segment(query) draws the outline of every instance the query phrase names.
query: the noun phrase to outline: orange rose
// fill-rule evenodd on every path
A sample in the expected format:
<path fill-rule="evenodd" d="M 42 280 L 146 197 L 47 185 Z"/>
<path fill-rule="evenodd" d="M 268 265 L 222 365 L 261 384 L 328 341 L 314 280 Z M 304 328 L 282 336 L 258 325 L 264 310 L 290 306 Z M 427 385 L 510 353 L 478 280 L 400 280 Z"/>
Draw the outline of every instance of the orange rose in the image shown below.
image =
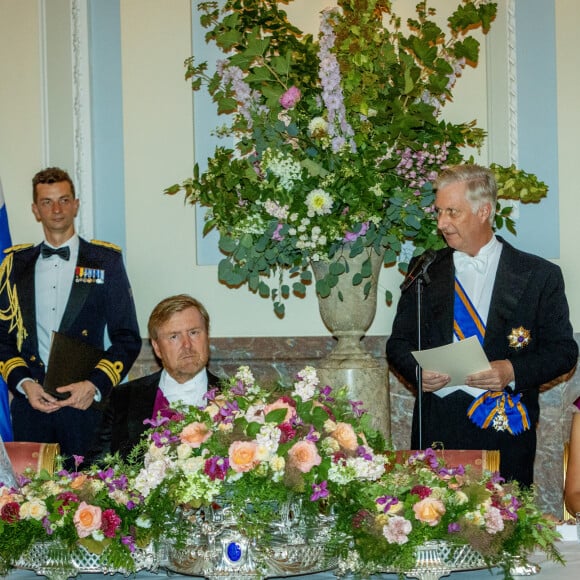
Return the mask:
<path fill-rule="evenodd" d="M 82 488 L 87 479 L 87 475 L 85 474 L 79 474 L 71 481 L 70 486 L 71 488 L 77 490 Z"/>
<path fill-rule="evenodd" d="M 313 467 L 321 463 L 321 458 L 315 445 L 312 441 L 305 440 L 297 442 L 289 451 L 288 455 L 291 462 L 298 470 L 304 473 L 308 473 Z"/>
<path fill-rule="evenodd" d="M 204 422 L 195 422 L 187 425 L 182 431 L 180 435 L 181 442 L 192 448 L 198 448 L 211 437 L 211 431 Z"/>
<path fill-rule="evenodd" d="M 356 434 L 351 424 L 340 422 L 338 422 L 335 430 L 331 432 L 331 436 L 339 443 L 341 447 L 349 451 L 355 451 L 358 446 L 358 442 Z"/>
<path fill-rule="evenodd" d="M 431 497 L 428 497 L 416 503 L 413 508 L 417 520 L 427 523 L 431 526 L 437 525 L 446 511 L 445 507 L 442 501 Z"/>
<path fill-rule="evenodd" d="M 83 501 L 79 505 L 73 519 L 78 534 L 80 538 L 86 537 L 96 530 L 100 529 L 102 512 L 100 507 L 90 505 Z"/>
<path fill-rule="evenodd" d="M 16 497 L 12 494 L 10 493 L 6 487 L 3 487 L 0 492 L 0 508 L 1 508 L 8 503 L 10 503 L 14 501 L 16 501 Z"/>
<path fill-rule="evenodd" d="M 257 453 L 258 447 L 255 441 L 236 441 L 231 444 L 229 448 L 229 462 L 232 469 L 238 473 L 250 471 L 254 466 L 258 464 Z"/>

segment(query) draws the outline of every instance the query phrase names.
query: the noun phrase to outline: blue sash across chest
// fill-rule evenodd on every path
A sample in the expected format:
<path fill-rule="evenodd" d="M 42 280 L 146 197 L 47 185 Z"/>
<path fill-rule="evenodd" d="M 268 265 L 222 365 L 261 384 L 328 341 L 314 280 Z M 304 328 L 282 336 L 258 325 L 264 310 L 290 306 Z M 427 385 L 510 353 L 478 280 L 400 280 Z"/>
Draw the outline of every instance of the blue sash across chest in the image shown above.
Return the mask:
<path fill-rule="evenodd" d="M 516 435 L 530 428 L 529 419 L 526 407 L 521 400 L 522 393 L 512 395 L 506 392 L 486 391 L 476 398 L 469 408 L 467 414 L 471 421 L 479 427 L 484 429 L 490 427 L 497 431 L 505 431 L 511 434 Z M 486 328 L 485 324 L 458 279 L 455 279 L 454 316 L 454 335 L 460 341 L 475 335 L 483 346 Z"/>

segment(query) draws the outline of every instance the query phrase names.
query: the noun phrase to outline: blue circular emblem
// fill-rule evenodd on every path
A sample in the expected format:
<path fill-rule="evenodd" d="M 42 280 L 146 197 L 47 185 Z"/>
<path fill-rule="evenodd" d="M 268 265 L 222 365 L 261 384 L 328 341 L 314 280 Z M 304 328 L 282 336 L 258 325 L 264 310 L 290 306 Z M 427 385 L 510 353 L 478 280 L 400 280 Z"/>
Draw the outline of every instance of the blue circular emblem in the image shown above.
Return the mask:
<path fill-rule="evenodd" d="M 232 541 L 227 547 L 227 554 L 229 559 L 233 562 L 239 561 L 242 555 L 242 551 L 240 545 Z"/>

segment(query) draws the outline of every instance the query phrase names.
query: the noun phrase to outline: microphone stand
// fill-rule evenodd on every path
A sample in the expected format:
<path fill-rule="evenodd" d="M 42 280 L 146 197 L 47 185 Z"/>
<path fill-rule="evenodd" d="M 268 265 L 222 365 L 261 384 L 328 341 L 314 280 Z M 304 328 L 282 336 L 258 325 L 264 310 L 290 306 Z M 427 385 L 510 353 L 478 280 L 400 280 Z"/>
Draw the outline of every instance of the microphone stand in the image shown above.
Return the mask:
<path fill-rule="evenodd" d="M 423 414 L 422 401 L 423 397 L 422 378 L 422 368 L 418 363 L 417 367 L 418 411 L 418 430 L 419 450 L 423 450 L 423 435 L 422 431 L 423 421 Z M 422 351 L 422 339 L 421 335 L 422 323 L 421 319 L 422 311 L 423 276 L 419 276 L 416 282 L 417 312 L 417 331 L 418 351 Z"/>
<path fill-rule="evenodd" d="M 432 250 L 427 250 L 401 285 L 402 292 L 407 291 L 411 285 L 415 284 L 416 288 L 417 316 L 417 332 L 418 350 L 421 351 L 422 347 L 422 339 L 421 335 L 422 323 L 421 319 L 422 313 L 422 301 L 423 285 L 431 282 L 427 271 L 429 267 L 436 259 L 436 253 Z M 422 370 L 419 364 L 417 370 L 418 405 L 417 409 L 418 413 L 418 429 L 419 449 L 423 451 L 423 405 Z"/>

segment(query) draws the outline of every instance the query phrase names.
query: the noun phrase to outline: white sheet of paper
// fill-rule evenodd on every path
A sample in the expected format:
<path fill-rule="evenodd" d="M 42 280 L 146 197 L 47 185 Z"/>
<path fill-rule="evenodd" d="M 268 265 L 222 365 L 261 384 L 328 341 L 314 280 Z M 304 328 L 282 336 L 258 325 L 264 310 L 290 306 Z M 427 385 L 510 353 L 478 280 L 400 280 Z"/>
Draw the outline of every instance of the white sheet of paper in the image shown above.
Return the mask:
<path fill-rule="evenodd" d="M 474 336 L 467 339 L 436 348 L 411 352 L 421 367 L 426 370 L 435 371 L 450 375 L 451 379 L 448 386 L 434 392 L 438 397 L 444 397 L 458 389 L 462 390 L 476 397 L 482 394 L 485 390 L 474 387 L 470 387 L 464 384 L 466 376 L 478 372 L 492 368 L 478 339 Z"/>

